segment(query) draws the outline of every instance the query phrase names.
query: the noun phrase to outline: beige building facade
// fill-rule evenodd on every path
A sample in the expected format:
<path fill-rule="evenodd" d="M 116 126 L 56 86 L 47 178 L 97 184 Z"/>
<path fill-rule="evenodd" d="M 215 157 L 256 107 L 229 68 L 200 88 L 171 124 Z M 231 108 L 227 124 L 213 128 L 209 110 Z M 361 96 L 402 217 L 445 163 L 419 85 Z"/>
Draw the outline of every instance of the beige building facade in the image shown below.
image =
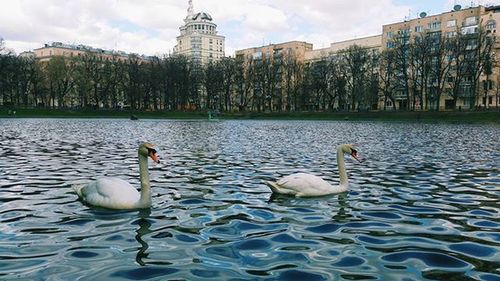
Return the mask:
<path fill-rule="evenodd" d="M 458 35 L 471 35 L 476 34 L 481 31 L 485 31 L 493 37 L 496 42 L 493 49 L 493 54 L 498 56 L 500 46 L 496 28 L 500 18 L 500 6 L 487 7 L 481 6 L 467 8 L 463 9 L 457 4 L 452 11 L 436 15 L 429 16 L 425 13 L 421 13 L 419 18 L 396 23 L 388 24 L 383 26 L 382 43 L 382 50 L 392 49 L 395 45 L 395 40 L 404 40 L 411 43 L 415 37 L 423 33 L 434 34 L 440 38 L 452 38 Z M 493 69 L 493 73 L 492 77 L 481 77 L 479 91 L 484 91 L 484 101 L 482 98 L 475 103 L 485 107 L 498 107 L 498 93 L 500 89 L 498 85 L 500 81 L 499 67 L 497 64 Z M 400 93 L 395 93 L 396 104 L 386 100 L 381 97 L 379 101 L 379 108 L 396 109 L 411 101 L 407 101 L 406 94 Z M 454 105 L 452 102 L 452 97 L 444 93 L 441 97 L 439 110 L 451 109 Z M 462 108 L 469 108 L 474 105 L 469 104 L 469 99 L 465 97 L 457 100 L 457 107 Z M 470 84 L 464 83 L 463 88 L 470 87 Z M 497 82 L 494 81 L 493 78 L 497 78 Z M 474 89 L 470 89 L 474 95 Z"/>
<path fill-rule="evenodd" d="M 293 55 L 300 62 L 304 62 L 306 57 L 306 53 L 310 52 L 313 48 L 313 44 L 301 41 L 291 41 L 283 43 L 275 44 L 270 44 L 265 46 L 248 48 L 247 49 L 237 50 L 235 53 L 236 58 L 245 59 L 245 60 L 252 59 L 256 60 L 266 58 L 272 58 L 277 56 L 286 55 Z"/>
<path fill-rule="evenodd" d="M 306 62 L 320 61 L 334 56 L 340 52 L 347 49 L 352 46 L 355 45 L 371 50 L 378 52 L 381 50 L 382 44 L 382 35 L 376 35 L 354 39 L 342 41 L 331 43 L 330 47 L 326 48 L 311 50 L 305 53 L 305 58 L 304 58 Z"/>
<path fill-rule="evenodd" d="M 173 50 L 174 55 L 180 55 L 185 56 L 195 62 L 205 64 L 222 59 L 225 55 L 225 36 L 218 35 L 217 26 L 209 14 L 204 12 L 194 13 L 192 0 L 190 0 L 189 3 L 188 14 L 184 21 L 184 25 L 180 27 L 180 36 L 177 37 L 177 43 Z"/>
<path fill-rule="evenodd" d="M 381 45 L 382 35 L 375 35 L 366 37 L 331 43 L 329 48 L 313 49 L 313 44 L 302 41 L 293 41 L 276 44 L 270 44 L 265 46 L 249 48 L 236 51 L 236 57 L 248 59 L 250 58 L 255 59 L 259 59 L 263 57 L 271 57 L 277 54 L 293 54 L 299 62 L 306 62 L 304 63 L 327 59 L 354 45 L 360 46 L 367 49 L 377 51 L 381 51 Z"/>
<path fill-rule="evenodd" d="M 86 54 L 90 54 L 94 55 L 99 59 L 104 61 L 106 60 L 113 61 L 111 60 L 126 61 L 133 57 L 138 59 L 141 63 L 150 61 L 150 58 L 146 56 L 133 54 L 129 54 L 122 51 L 106 50 L 92 47 L 84 45 L 78 45 L 64 44 L 60 42 L 53 42 L 43 45 L 45 46 L 40 48 L 32 50 L 32 53 L 37 60 L 41 62 L 48 62 L 52 58 L 56 56 L 60 56 L 70 58 L 76 58 L 85 56 Z"/>

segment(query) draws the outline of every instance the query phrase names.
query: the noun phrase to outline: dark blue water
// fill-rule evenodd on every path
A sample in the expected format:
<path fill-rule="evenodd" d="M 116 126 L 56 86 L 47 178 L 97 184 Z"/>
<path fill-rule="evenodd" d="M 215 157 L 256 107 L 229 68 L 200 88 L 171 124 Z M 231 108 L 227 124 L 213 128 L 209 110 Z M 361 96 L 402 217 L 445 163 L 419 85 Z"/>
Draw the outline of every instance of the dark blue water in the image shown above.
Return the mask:
<path fill-rule="evenodd" d="M 0 119 L 0 280 L 486 280 L 500 280 L 500 168 L 500 127 L 495 125 L 421 124 L 417 123 L 273 121 L 225 121 L 221 122 L 171 121 Z M 150 163 L 150 174 L 153 191 L 153 208 L 140 211 L 109 211 L 84 206 L 72 191 L 71 185 L 91 180 L 98 176 L 118 176 L 138 187 L 137 144 L 146 140 L 155 143 L 163 161 L 158 167 Z M 311 172 L 334 183 L 338 182 L 335 147 L 343 143 L 357 143 L 365 161 L 361 164 L 345 159 L 351 188 L 344 194 L 312 199 L 273 197 L 263 182 L 295 172 Z"/>

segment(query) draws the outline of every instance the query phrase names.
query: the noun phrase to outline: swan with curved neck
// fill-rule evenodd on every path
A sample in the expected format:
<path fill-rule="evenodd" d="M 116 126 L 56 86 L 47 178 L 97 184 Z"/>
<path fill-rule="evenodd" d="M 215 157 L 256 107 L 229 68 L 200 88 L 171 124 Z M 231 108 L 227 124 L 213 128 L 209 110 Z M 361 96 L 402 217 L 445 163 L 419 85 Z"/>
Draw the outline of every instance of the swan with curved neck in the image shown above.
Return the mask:
<path fill-rule="evenodd" d="M 150 208 L 152 203 L 148 167 L 148 156 L 155 162 L 159 164 L 160 160 L 152 144 L 148 143 L 144 143 L 139 146 L 138 153 L 140 179 L 141 187 L 140 193 L 131 185 L 127 182 L 118 178 L 110 177 L 104 177 L 96 180 L 85 185 L 75 185 L 73 188 L 79 197 L 86 203 L 90 205 L 112 209 L 133 209 Z"/>
<path fill-rule="evenodd" d="M 348 180 L 345 167 L 344 154 L 349 154 L 356 160 L 360 161 L 357 154 L 357 150 L 350 144 L 345 144 L 338 147 L 337 152 L 337 161 L 339 173 L 340 183 L 338 186 L 334 186 L 317 176 L 305 173 L 297 173 L 286 176 L 275 182 L 269 181 L 266 182 L 267 184 L 274 193 L 289 195 L 293 195 L 296 197 L 309 197 L 322 196 L 344 192 L 348 189 Z"/>

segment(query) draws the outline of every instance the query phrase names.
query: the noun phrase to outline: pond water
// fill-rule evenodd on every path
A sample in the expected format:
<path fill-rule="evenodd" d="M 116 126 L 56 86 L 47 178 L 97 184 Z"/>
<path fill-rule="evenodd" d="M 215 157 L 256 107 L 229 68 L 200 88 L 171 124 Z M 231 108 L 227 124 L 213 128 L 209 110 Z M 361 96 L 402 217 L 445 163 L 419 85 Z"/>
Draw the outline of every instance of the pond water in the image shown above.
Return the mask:
<path fill-rule="evenodd" d="M 114 120 L 0 119 L 0 280 L 446 280 L 500 280 L 500 177 L 500 127 L 496 125 L 477 125 L 328 121 L 222 121 L 218 122 L 157 120 L 145 121 Z M 100 176 L 117 176 L 139 187 L 137 156 L 137 145 L 146 140 L 155 144 L 163 161 L 159 165 L 149 164 L 154 206 L 150 210 L 132 211 L 114 211 L 92 208 L 81 203 L 71 189 L 72 184 L 85 182 Z M 343 194 L 311 199 L 273 197 L 264 182 L 295 172 L 311 172 L 337 184 L 336 146 L 343 143 L 357 143 L 364 163 L 345 158 L 351 188 Z"/>

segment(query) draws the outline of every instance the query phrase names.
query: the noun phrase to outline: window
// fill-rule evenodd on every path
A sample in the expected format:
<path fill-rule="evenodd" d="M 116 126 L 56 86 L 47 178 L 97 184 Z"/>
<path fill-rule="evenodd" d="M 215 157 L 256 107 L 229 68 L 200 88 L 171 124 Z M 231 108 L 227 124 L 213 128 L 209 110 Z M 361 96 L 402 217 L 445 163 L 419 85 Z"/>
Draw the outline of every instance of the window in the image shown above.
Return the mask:
<path fill-rule="evenodd" d="M 487 30 L 492 30 L 496 28 L 496 21 L 492 20 L 491 20 L 487 22 L 486 26 L 485 26 Z"/>
<path fill-rule="evenodd" d="M 451 32 L 447 32 L 446 35 L 447 38 L 452 38 L 457 36 L 457 32 L 455 31 Z"/>
<path fill-rule="evenodd" d="M 423 32 L 423 26 L 416 26 L 415 28 L 415 32 Z"/>
<path fill-rule="evenodd" d="M 261 53 L 263 52 L 257 52 L 252 55 L 253 59 L 261 59 L 263 54 Z"/>
<path fill-rule="evenodd" d="M 478 27 L 476 26 L 466 26 L 468 27 L 463 27 L 462 30 L 462 34 L 465 35 L 470 34 L 474 34 L 478 32 Z"/>
<path fill-rule="evenodd" d="M 429 29 L 433 30 L 437 30 L 441 28 L 441 23 L 440 21 L 437 21 L 429 23 Z"/>
<path fill-rule="evenodd" d="M 386 33 L 387 38 L 390 39 L 393 37 L 393 33 L 394 32 L 390 31 Z"/>
<path fill-rule="evenodd" d="M 453 20 L 448 20 L 447 23 L 447 27 L 455 27 L 456 25 L 456 21 L 455 19 Z"/>
<path fill-rule="evenodd" d="M 467 19 L 466 17 L 465 24 L 466 25 L 475 25 L 476 23 L 476 17 L 468 17 Z"/>
<path fill-rule="evenodd" d="M 398 31 L 398 34 L 403 35 L 409 35 L 410 33 L 410 29 L 408 28 L 406 29 L 402 29 Z"/>

